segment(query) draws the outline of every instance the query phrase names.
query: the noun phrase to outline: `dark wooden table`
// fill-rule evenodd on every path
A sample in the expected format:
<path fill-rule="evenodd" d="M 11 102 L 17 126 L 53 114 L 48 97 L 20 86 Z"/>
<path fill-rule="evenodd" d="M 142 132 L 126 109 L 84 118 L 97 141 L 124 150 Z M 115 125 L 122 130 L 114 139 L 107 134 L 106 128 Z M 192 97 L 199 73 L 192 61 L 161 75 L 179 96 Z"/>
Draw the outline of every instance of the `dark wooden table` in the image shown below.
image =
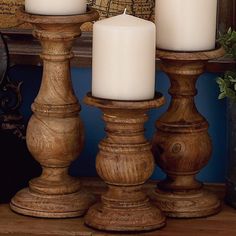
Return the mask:
<path fill-rule="evenodd" d="M 8 205 L 0 205 L 0 235 L 15 236 L 81 236 L 124 235 L 162 236 L 216 236 L 236 236 L 236 210 L 224 204 L 221 212 L 217 215 L 205 218 L 195 219 L 168 219 L 166 227 L 152 232 L 132 233 L 127 234 L 123 233 L 119 233 L 113 234 L 94 230 L 85 226 L 83 218 L 63 219 L 43 219 L 28 217 L 16 214 L 11 211 Z M 97 197 L 107 189 L 104 184 L 96 179 L 84 179 L 82 181 L 85 188 L 94 193 Z M 222 200 L 224 196 L 224 185 L 207 185 L 207 188 L 216 192 Z M 155 187 L 156 182 L 150 182 L 145 185 L 145 190 L 147 191 Z"/>

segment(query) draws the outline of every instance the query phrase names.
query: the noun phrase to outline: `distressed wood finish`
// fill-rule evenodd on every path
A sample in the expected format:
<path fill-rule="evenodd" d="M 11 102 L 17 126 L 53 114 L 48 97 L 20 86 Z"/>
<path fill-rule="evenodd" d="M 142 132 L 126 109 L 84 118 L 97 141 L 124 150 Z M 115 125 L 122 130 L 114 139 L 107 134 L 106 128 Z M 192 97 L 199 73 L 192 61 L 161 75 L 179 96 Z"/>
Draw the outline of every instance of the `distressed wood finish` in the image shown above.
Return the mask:
<path fill-rule="evenodd" d="M 99 175 L 108 185 L 108 191 L 101 196 L 101 201 L 90 208 L 85 217 L 85 223 L 94 228 L 102 230 L 117 231 L 139 231 L 156 229 L 165 225 L 165 218 L 159 209 L 150 203 L 149 199 L 144 191 L 142 191 L 143 183 L 149 178 L 153 171 L 154 167 L 154 160 L 151 151 L 151 144 L 145 139 L 144 132 L 144 124 L 148 118 L 146 113 L 149 109 L 161 106 L 164 102 L 164 98 L 158 93 L 153 100 L 132 102 L 126 101 L 116 101 L 94 98 L 89 94 L 85 99 L 85 103 L 100 108 L 103 112 L 103 118 L 106 123 L 106 129 L 107 137 L 102 140 L 99 145 L 99 151 L 96 161 L 96 168 Z"/>
<path fill-rule="evenodd" d="M 25 13 L 23 9 L 18 14 L 19 19 L 25 22 L 31 23 L 34 27 L 33 34 L 42 43 L 42 52 L 41 57 L 44 62 L 44 71 L 40 90 L 32 106 L 33 115 L 28 123 L 27 132 L 27 145 L 31 153 L 34 157 L 41 165 L 43 169 L 41 176 L 30 181 L 29 187 L 18 192 L 11 201 L 11 209 L 19 213 L 32 216 L 41 217 L 59 218 L 80 216 L 83 215 L 90 205 L 94 202 L 94 197 L 82 190 L 79 180 L 68 175 L 68 168 L 70 164 L 79 154 L 83 146 L 83 139 L 84 137 L 82 124 L 79 116 L 80 106 L 77 99 L 74 94 L 70 77 L 70 60 L 73 55 L 71 52 L 72 44 L 77 37 L 81 34 L 80 27 L 82 23 L 97 19 L 98 15 L 96 11 L 91 10 L 82 15 L 64 16 L 47 16 L 33 15 Z"/>
<path fill-rule="evenodd" d="M 219 214 L 207 218 L 193 219 L 168 219 L 168 226 L 160 230 L 149 232 L 142 232 L 128 233 L 124 232 L 120 233 L 103 232 L 89 228 L 84 223 L 84 218 L 60 219 L 40 219 L 32 217 L 27 217 L 13 213 L 6 204 L 0 205 L 0 236 L 59 236 L 106 236 L 160 236 L 206 236 L 212 235 L 223 236 L 236 236 L 236 210 L 224 204 L 223 203 L 222 210 Z M 85 179 L 81 178 L 81 182 L 86 189 L 91 192 L 99 198 L 101 194 L 106 191 L 105 183 L 100 180 L 96 179 Z M 215 192 L 219 198 L 223 199 L 225 190 L 224 185 L 217 185 L 204 185 L 209 189 Z M 155 188 L 156 182 L 149 182 L 145 186 L 145 192 Z"/>
<path fill-rule="evenodd" d="M 158 188 L 151 195 L 156 205 L 170 217 L 188 218 L 193 217 L 201 217 L 214 214 L 220 212 L 220 202 L 216 196 L 210 192 L 202 189 L 202 184 L 195 179 L 195 175 L 207 164 L 210 158 L 212 150 L 212 146 L 208 131 L 208 123 L 204 117 L 198 112 L 194 102 L 194 97 L 197 93 L 195 84 L 200 74 L 204 73 L 204 67 L 208 60 L 220 57 L 224 54 L 224 50 L 221 48 L 211 51 L 191 53 L 178 53 L 158 50 L 158 55 L 162 61 L 161 67 L 168 75 L 171 82 L 171 86 L 169 92 L 172 97 L 170 105 L 166 113 L 162 115 L 156 123 L 157 133 L 154 135 L 152 149 L 157 163 L 167 175 L 166 179 L 158 184 Z"/>

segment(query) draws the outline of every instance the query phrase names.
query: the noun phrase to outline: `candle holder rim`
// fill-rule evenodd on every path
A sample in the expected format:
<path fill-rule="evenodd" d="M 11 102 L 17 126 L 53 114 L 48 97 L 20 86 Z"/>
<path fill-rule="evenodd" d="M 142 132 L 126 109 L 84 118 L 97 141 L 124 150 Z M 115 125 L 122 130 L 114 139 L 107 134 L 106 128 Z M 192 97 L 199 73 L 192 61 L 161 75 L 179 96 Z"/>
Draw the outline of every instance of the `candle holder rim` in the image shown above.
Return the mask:
<path fill-rule="evenodd" d="M 225 55 L 225 51 L 223 47 L 217 44 L 215 48 L 210 50 L 202 51 L 176 51 L 161 49 L 157 48 L 156 53 L 157 57 L 161 59 L 178 60 L 194 61 L 201 60 L 206 60 L 215 59 L 221 57 Z"/>
<path fill-rule="evenodd" d="M 143 100 L 117 100 L 102 98 L 94 97 L 91 92 L 88 92 L 84 99 L 84 104 L 95 106 L 101 108 L 120 109 L 128 109 L 132 110 L 139 109 L 149 109 L 158 107 L 162 106 L 165 102 L 165 99 L 161 92 L 155 92 L 154 98 L 153 99 Z"/>
<path fill-rule="evenodd" d="M 99 18 L 99 14 L 96 10 L 91 7 L 87 7 L 87 11 L 86 12 L 81 14 L 65 15 L 49 15 L 33 14 L 25 11 L 25 7 L 21 6 L 16 13 L 16 17 L 21 20 L 25 21 L 25 22 L 37 24 L 37 23 L 41 24 L 45 23 L 46 24 L 64 24 L 79 23 L 83 23 L 91 21 L 96 20 Z"/>

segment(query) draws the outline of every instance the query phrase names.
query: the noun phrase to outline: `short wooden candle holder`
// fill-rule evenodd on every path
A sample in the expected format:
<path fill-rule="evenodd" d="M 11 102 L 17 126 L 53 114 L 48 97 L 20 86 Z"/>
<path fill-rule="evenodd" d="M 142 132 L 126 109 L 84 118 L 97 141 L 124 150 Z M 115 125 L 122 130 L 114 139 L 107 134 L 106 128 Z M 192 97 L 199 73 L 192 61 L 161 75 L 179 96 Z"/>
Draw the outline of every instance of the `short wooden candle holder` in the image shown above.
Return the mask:
<path fill-rule="evenodd" d="M 85 103 L 102 109 L 103 113 L 103 118 L 106 123 L 106 129 L 107 137 L 100 142 L 99 147 L 100 150 L 97 156 L 96 162 L 96 166 L 98 174 L 108 185 L 108 191 L 101 197 L 101 201 L 90 208 L 85 217 L 85 223 L 94 228 L 102 230 L 117 231 L 138 231 L 156 229 L 165 225 L 165 218 L 157 207 L 151 204 L 146 194 L 142 191 L 142 187 L 145 181 L 149 178 L 153 171 L 154 167 L 154 161 L 150 143 L 144 138 L 144 122 L 148 120 L 147 110 L 161 106 L 164 102 L 163 96 L 157 93 L 153 100 L 143 101 L 116 101 L 96 98 L 88 94 L 85 98 Z"/>
<path fill-rule="evenodd" d="M 153 152 L 156 159 L 157 163 L 167 175 L 166 179 L 158 184 L 158 188 L 151 196 L 158 207 L 170 217 L 187 218 L 208 216 L 219 212 L 221 204 L 217 197 L 212 193 L 203 189 L 203 185 L 195 179 L 195 175 L 207 164 L 212 152 L 212 146 L 210 138 L 208 134 L 208 123 L 204 117 L 197 111 L 194 101 L 194 96 L 198 93 L 195 88 L 195 84 L 200 74 L 204 73 L 204 66 L 208 60 L 217 58 L 223 56 L 224 50 L 221 48 L 211 51 L 182 53 L 159 50 L 157 53 L 162 62 L 161 69 L 168 74 L 171 82 L 171 86 L 169 92 L 172 97 L 170 105 L 167 111 L 156 123 L 157 131 L 153 139 Z"/>
<path fill-rule="evenodd" d="M 30 181 L 29 187 L 18 192 L 11 201 L 10 205 L 12 210 L 22 214 L 39 217 L 62 218 L 79 216 L 83 215 L 94 201 L 94 197 L 80 189 L 81 188 L 79 180 L 68 175 L 68 168 L 70 164 L 79 154 L 83 146 L 83 130 L 81 121 L 79 117 L 80 106 L 77 99 L 74 94 L 70 77 L 70 60 L 73 56 L 71 51 L 73 42 L 81 33 L 80 26 L 85 22 L 94 20 L 98 18 L 98 14 L 95 10 L 90 10 L 86 13 L 81 15 L 63 16 L 43 16 L 30 14 L 21 9 L 18 14 L 19 19 L 25 22 L 31 23 L 34 27 L 33 34 L 42 43 L 42 52 L 41 57 L 44 63 L 44 68 L 42 81 L 40 90 L 32 106 L 32 109 L 34 113 L 29 122 L 27 129 L 27 146 L 34 157 L 41 165 L 43 169 L 41 176 Z"/>

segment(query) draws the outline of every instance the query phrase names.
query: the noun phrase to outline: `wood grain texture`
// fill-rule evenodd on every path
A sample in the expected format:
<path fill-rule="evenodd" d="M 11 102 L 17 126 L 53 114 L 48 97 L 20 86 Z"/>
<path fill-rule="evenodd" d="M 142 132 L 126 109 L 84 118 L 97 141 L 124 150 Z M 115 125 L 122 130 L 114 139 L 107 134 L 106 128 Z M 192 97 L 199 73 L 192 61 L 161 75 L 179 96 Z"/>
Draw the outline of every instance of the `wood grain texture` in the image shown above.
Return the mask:
<path fill-rule="evenodd" d="M 23 216 L 15 213 L 10 210 L 8 205 L 0 205 L 0 235 L 13 236 L 75 236 L 122 236 L 126 235 L 133 236 L 197 236 L 207 236 L 211 235 L 224 236 L 236 236 L 236 210 L 224 204 L 223 203 L 222 210 L 219 214 L 210 217 L 195 219 L 167 219 L 167 226 L 161 229 L 150 232 L 130 232 L 114 233 L 94 230 L 88 227 L 84 224 L 84 218 L 60 219 L 43 219 Z M 81 181 L 86 190 L 97 196 L 97 200 L 107 190 L 105 183 L 97 179 L 91 178 L 81 178 Z M 224 198 L 224 185 L 205 185 L 205 188 L 214 192 L 220 199 Z M 144 191 L 152 191 L 155 187 L 157 183 L 152 180 L 144 185 Z"/>
<path fill-rule="evenodd" d="M 17 14 L 20 20 L 30 23 L 34 26 L 33 35 L 41 42 L 42 48 L 41 58 L 44 62 L 43 71 L 43 75 L 40 90 L 32 105 L 33 115 L 28 124 L 26 138 L 27 145 L 29 150 L 33 156 L 41 165 L 43 170 L 41 176 L 30 181 L 29 188 L 19 191 L 13 198 L 11 202 L 11 209 L 22 214 L 39 217 L 62 218 L 79 216 L 83 215 L 90 205 L 94 202 L 94 198 L 89 194 L 81 190 L 81 186 L 79 180 L 68 175 L 68 169 L 71 162 L 77 158 L 81 151 L 84 139 L 83 126 L 79 116 L 80 106 L 78 101 L 74 93 L 70 77 L 70 60 L 73 56 L 71 51 L 73 42 L 81 33 L 80 27 L 84 22 L 95 20 L 98 16 L 96 11 L 90 9 L 87 13 L 80 15 L 66 16 L 44 16 L 28 14 L 22 8 Z"/>
<path fill-rule="evenodd" d="M 202 183 L 196 180 L 195 176 L 208 162 L 210 158 L 212 150 L 211 140 L 208 133 L 208 123 L 204 117 L 198 112 L 194 102 L 194 97 L 197 93 L 195 86 L 197 79 L 204 71 L 204 67 L 207 61 L 221 56 L 225 53 L 221 47 L 215 50 L 203 52 L 185 52 L 181 53 L 158 50 L 158 54 L 162 61 L 161 69 L 168 74 L 171 82 L 171 86 L 169 92 L 172 98 L 170 105 L 166 113 L 164 113 L 156 123 L 157 131 L 153 139 L 152 149 L 157 163 L 167 175 L 166 179 L 158 184 L 158 189 L 150 195 L 155 201 L 156 205 L 170 217 L 188 218 L 193 217 L 201 217 L 213 214 L 218 213 L 220 209 L 220 202 L 215 195 L 207 191 L 202 191 Z"/>
<path fill-rule="evenodd" d="M 226 32 L 229 28 L 230 26 L 232 29 L 236 29 L 236 0 L 219 0 L 218 17 L 218 31 L 222 32 Z"/>
<path fill-rule="evenodd" d="M 107 125 L 105 129 L 107 136 L 99 143 L 99 152 L 96 159 L 96 168 L 99 175 L 108 186 L 108 191 L 101 196 L 101 201 L 90 208 L 86 214 L 85 219 L 86 224 L 97 229 L 112 231 L 138 231 L 151 230 L 163 227 L 165 224 L 165 217 L 158 208 L 151 204 L 147 196 L 143 190 L 143 184 L 151 175 L 154 169 L 154 160 L 151 151 L 151 144 L 145 139 L 144 132 L 144 123 L 148 120 L 147 111 L 152 108 L 156 108 L 160 106 L 164 103 L 164 99 L 161 94 L 156 94 L 154 99 L 146 101 L 117 101 L 94 98 L 89 94 L 85 99 L 85 103 L 100 108 L 103 112 L 103 119 Z"/>

